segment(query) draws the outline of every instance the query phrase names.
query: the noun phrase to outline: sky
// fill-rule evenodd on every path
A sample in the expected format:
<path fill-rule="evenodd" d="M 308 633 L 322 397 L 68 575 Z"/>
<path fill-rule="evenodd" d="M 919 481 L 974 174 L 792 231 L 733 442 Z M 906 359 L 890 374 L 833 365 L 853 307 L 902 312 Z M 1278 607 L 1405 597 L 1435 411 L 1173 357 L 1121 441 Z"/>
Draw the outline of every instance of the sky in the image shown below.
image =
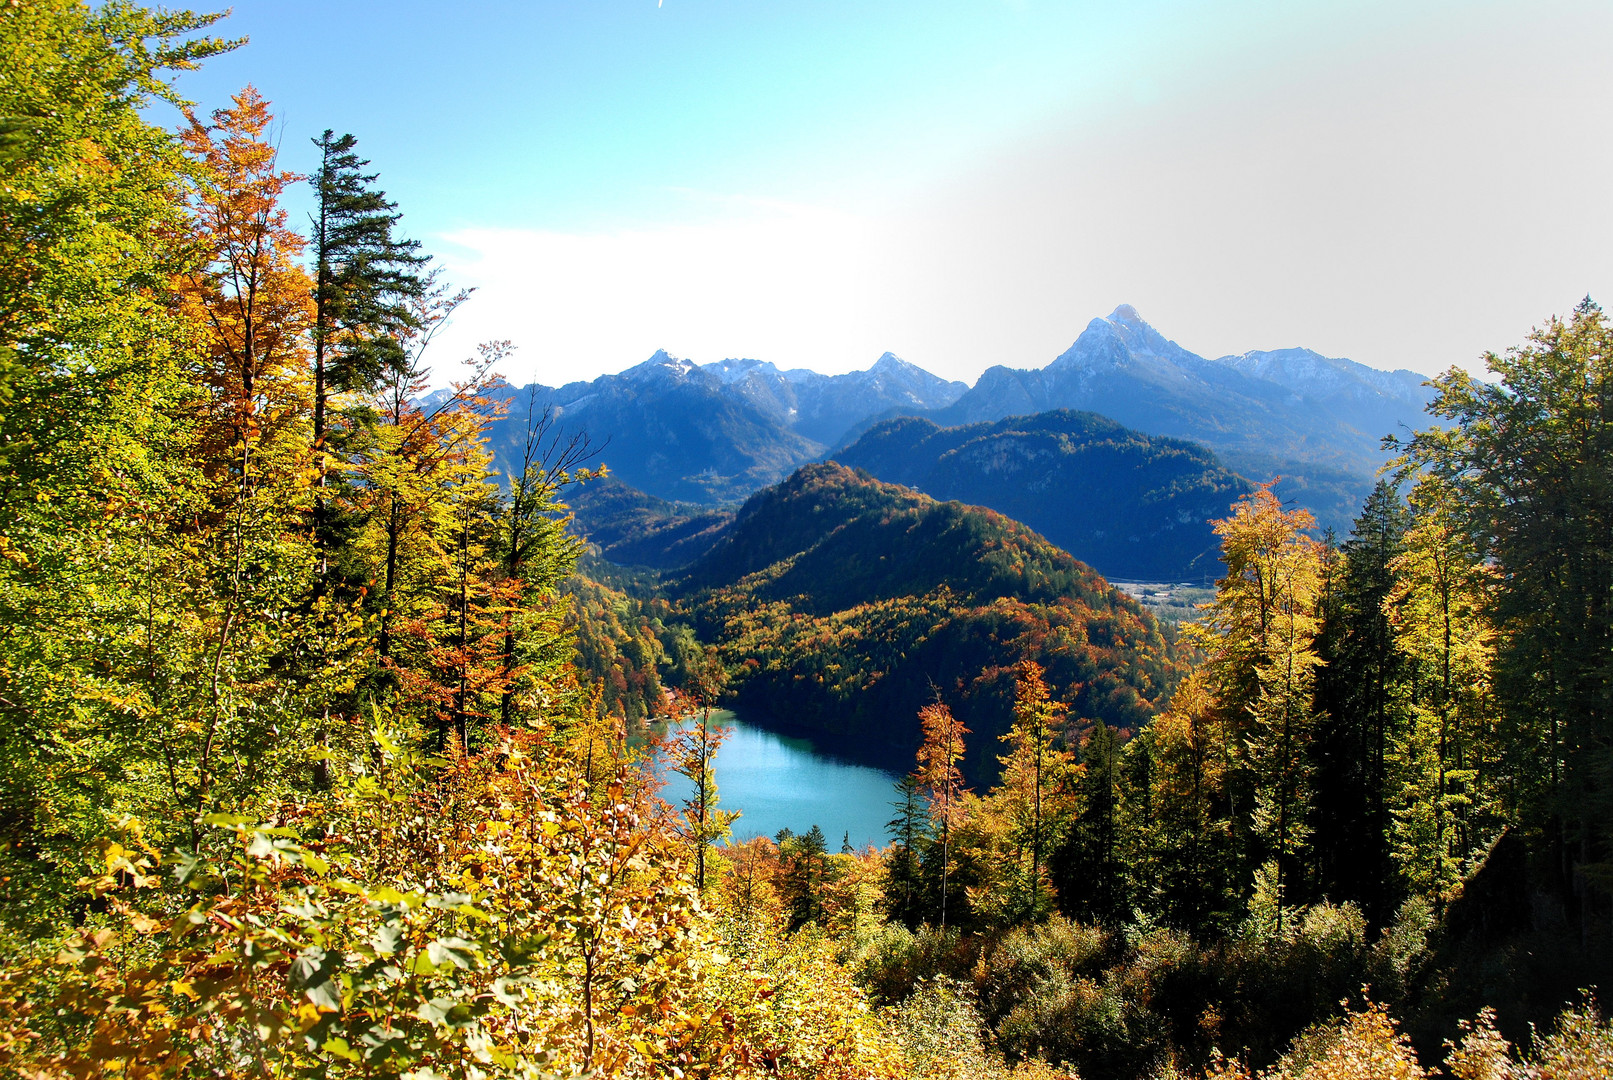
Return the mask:
<path fill-rule="evenodd" d="M 624 369 L 662 349 L 703 363 L 741 355 L 831 374 L 865 368 L 887 350 L 945 377 L 972 381 L 988 366 L 1041 367 L 1067 348 L 1090 320 L 1128 302 L 1166 336 L 1205 356 L 1298 346 L 1384 368 L 1481 370 L 1484 350 L 1503 350 L 1586 295 L 1613 303 L 1613 63 L 1613 5 L 1601 0 L 1195 0 L 970 0 L 658 0 L 430 4 L 413 0 L 237 0 L 215 32 L 250 41 L 177 82 L 206 111 L 250 81 L 274 104 L 284 167 L 311 169 L 313 137 L 326 128 L 355 135 L 412 236 L 438 258 L 448 281 L 477 290 L 433 348 L 436 382 L 446 382 L 479 341 L 510 339 L 517 348 L 505 377 L 554 385 Z"/>

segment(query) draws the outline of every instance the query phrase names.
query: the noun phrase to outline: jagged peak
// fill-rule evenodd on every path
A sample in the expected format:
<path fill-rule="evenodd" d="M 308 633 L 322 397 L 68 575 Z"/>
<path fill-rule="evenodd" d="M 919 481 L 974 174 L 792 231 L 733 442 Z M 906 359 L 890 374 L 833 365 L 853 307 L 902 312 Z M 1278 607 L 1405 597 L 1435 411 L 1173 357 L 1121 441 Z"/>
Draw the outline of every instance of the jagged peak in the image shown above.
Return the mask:
<path fill-rule="evenodd" d="M 726 383 L 741 380 L 753 373 L 776 376 L 782 374 L 772 362 L 749 358 L 727 358 L 700 366 L 702 370 L 715 374 Z"/>
<path fill-rule="evenodd" d="M 1163 335 L 1143 319 L 1132 304 L 1119 304 L 1109 316 L 1092 319 L 1071 347 L 1053 361 L 1051 367 L 1120 365 L 1136 354 L 1182 357 L 1194 356 Z"/>
<path fill-rule="evenodd" d="M 639 378 L 656 375 L 664 371 L 677 378 L 682 378 L 697 367 L 694 362 L 671 354 L 665 349 L 658 349 L 649 359 L 622 372 L 622 376 Z"/>

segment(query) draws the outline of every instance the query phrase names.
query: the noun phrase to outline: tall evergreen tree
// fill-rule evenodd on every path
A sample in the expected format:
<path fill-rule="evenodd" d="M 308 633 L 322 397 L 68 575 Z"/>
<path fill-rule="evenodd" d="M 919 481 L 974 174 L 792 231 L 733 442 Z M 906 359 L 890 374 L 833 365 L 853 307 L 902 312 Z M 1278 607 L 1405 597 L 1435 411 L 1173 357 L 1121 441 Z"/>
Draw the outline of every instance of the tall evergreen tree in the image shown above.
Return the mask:
<path fill-rule="evenodd" d="M 884 892 L 887 915 L 915 929 L 923 920 L 923 901 L 922 852 L 929 839 L 928 819 L 917 773 L 908 773 L 895 784 L 897 797 L 891 804 L 896 814 L 885 826 L 892 843 L 885 857 L 887 882 Z"/>
<path fill-rule="evenodd" d="M 387 372 L 402 373 L 410 363 L 400 337 L 417 323 L 410 301 L 423 296 L 427 288 L 419 242 L 397 236 L 400 215 L 395 204 L 374 186 L 378 174 L 363 171 L 369 163 L 355 154 L 356 139 L 350 133 L 337 138 L 329 128 L 312 142 L 320 151 L 320 165 L 309 178 L 316 194 L 309 239 L 313 266 L 313 369 L 312 438 L 320 458 L 316 528 L 320 541 L 330 546 L 340 525 L 322 491 L 329 477 L 328 462 L 333 440 L 330 412 L 333 396 L 353 391 L 373 392 Z"/>
<path fill-rule="evenodd" d="M 1082 773 L 1078 784 L 1080 811 L 1056 855 L 1054 867 L 1061 911 L 1071 916 L 1114 924 L 1128 912 L 1130 899 L 1126 883 L 1126 870 L 1121 857 L 1121 834 L 1123 787 L 1121 749 L 1115 731 L 1100 720 L 1096 723 L 1082 748 Z"/>
<path fill-rule="evenodd" d="M 1316 805 L 1314 849 L 1319 890 L 1336 902 L 1354 901 L 1378 924 L 1393 914 L 1393 867 L 1389 855 L 1390 818 L 1386 793 L 1386 754 L 1397 722 L 1397 690 L 1406 674 L 1386 608 L 1395 582 L 1394 563 L 1403 550 L 1407 523 L 1406 508 L 1394 485 L 1386 480 L 1376 484 L 1325 582 L 1317 650 L 1324 665 L 1317 674 Z"/>

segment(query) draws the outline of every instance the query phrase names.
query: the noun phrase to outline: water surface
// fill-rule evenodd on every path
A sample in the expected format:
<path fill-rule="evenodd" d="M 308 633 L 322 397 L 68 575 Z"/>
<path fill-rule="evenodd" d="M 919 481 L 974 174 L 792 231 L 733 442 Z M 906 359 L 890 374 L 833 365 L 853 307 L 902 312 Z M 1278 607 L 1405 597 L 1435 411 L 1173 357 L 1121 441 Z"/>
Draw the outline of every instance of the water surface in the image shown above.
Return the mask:
<path fill-rule="evenodd" d="M 802 834 L 816 824 L 822 829 L 831 851 L 837 851 L 846 837 L 855 848 L 886 843 L 885 825 L 893 816 L 895 774 L 838 759 L 819 751 L 810 740 L 780 735 L 749 724 L 728 710 L 713 710 L 711 723 L 731 730 L 712 763 L 722 809 L 739 810 L 742 816 L 732 824 L 733 840 L 740 841 L 759 835 L 772 836 L 785 827 Z M 677 806 L 691 793 L 690 781 L 668 771 L 662 796 Z"/>

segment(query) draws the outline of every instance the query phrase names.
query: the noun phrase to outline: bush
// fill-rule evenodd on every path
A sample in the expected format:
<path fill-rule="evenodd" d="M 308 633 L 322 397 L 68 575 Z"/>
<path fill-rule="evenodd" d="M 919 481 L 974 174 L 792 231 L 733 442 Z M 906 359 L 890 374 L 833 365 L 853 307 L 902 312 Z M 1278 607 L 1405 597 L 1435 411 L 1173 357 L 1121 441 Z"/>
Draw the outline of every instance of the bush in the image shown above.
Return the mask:
<path fill-rule="evenodd" d="M 964 937 L 956 928 L 942 929 L 926 926 L 913 933 L 899 922 L 889 922 L 867 934 L 857 936 L 842 959 L 856 974 L 859 981 L 875 1002 L 888 1005 L 905 1001 L 923 983 L 939 979 L 966 980 L 976 963 L 978 940 Z"/>

